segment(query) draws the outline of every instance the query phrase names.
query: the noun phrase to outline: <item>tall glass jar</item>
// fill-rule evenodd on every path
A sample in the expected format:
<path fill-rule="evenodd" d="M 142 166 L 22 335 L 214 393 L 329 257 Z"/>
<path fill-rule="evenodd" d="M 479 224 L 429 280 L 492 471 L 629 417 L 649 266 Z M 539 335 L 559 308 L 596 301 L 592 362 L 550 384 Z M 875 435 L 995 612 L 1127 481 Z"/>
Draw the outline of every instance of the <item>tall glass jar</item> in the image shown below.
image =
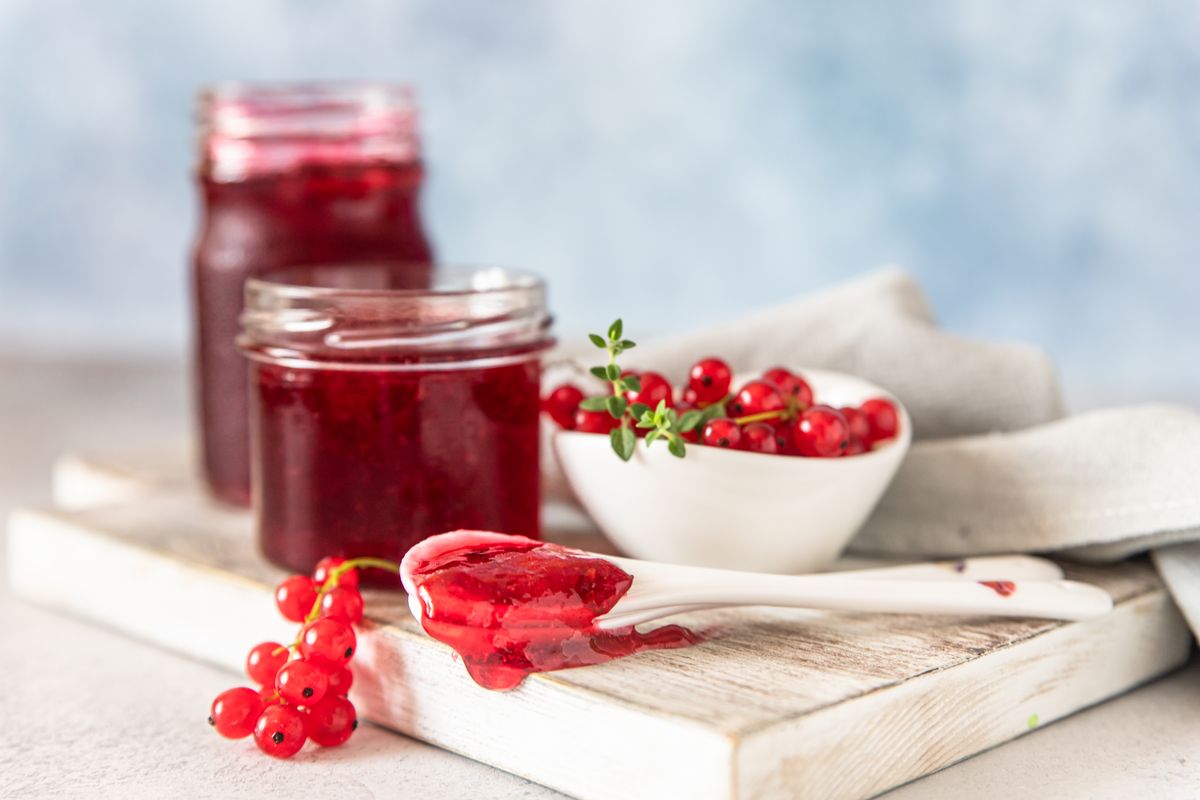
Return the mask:
<path fill-rule="evenodd" d="M 246 368 L 235 344 L 245 282 L 249 277 L 284 265 L 337 262 L 350 270 L 363 263 L 391 262 L 408 285 L 421 286 L 427 279 L 430 250 L 419 219 L 418 196 L 423 176 L 411 92 L 399 85 L 363 84 L 233 84 L 208 89 L 199 96 L 200 156 L 198 179 L 202 200 L 202 218 L 193 258 L 193 290 L 197 331 L 195 341 L 203 474 L 213 494 L 229 503 L 246 504 L 249 499 L 249 452 L 246 408 Z"/>
<path fill-rule="evenodd" d="M 542 353 L 551 343 L 542 281 L 534 275 L 504 270 L 436 271 L 430 288 L 408 289 L 393 264 L 346 270 L 334 265 L 282 269 L 248 281 L 241 348 L 250 361 L 254 502 L 261 551 L 275 564 L 305 573 L 324 555 L 377 556 L 399 560 L 412 544 L 433 534 L 465 527 L 539 537 L 539 388 Z"/>

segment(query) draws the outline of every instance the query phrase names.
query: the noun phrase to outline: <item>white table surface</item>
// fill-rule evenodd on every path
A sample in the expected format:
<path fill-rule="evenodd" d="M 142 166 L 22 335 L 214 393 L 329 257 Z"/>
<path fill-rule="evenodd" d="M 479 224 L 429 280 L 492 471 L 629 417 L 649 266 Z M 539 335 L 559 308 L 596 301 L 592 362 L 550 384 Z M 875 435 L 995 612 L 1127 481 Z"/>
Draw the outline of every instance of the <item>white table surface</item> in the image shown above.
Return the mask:
<path fill-rule="evenodd" d="M 0 797 L 305 797 L 333 800 L 344 798 L 553 798 L 561 795 L 507 773 L 372 726 L 363 726 L 345 748 L 307 749 L 288 763 L 261 756 L 250 741 L 230 742 L 215 735 L 204 722 L 213 695 L 240 682 L 237 677 L 104 630 L 27 605 L 11 597 L 0 583 Z M 1156 798 L 1200 798 L 1200 661 L 1195 659 L 1185 668 L 1144 687 L 889 793 L 889 800 L 924 798 Z M 0 512 L 19 504 L 49 502 L 49 466 L 56 455 L 68 449 L 148 448 L 187 434 L 187 386 L 178 367 L 86 362 L 0 360 Z"/>

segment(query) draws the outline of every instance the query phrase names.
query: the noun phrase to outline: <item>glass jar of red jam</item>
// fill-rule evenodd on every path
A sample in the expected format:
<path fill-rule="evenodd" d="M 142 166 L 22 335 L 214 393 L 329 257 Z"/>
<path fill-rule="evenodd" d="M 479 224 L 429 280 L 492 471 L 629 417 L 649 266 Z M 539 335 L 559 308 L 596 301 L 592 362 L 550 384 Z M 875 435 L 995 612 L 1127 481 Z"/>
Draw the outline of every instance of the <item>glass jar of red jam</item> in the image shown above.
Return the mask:
<path fill-rule="evenodd" d="M 246 278 L 286 265 L 337 262 L 352 270 L 357 264 L 388 262 L 417 280 L 427 273 L 431 253 L 419 219 L 418 196 L 422 175 L 413 101 L 406 87 L 366 83 L 362 84 L 242 84 L 221 86 L 204 91 L 200 99 L 200 159 L 198 179 L 202 200 L 202 219 L 193 258 L 193 288 L 197 334 L 195 339 L 203 473 L 213 494 L 226 502 L 245 504 L 249 501 L 249 452 L 246 407 L 246 368 L 235 346 Z"/>
<path fill-rule="evenodd" d="M 427 288 L 412 289 L 392 264 L 346 270 L 339 265 L 291 267 L 248 281 L 241 348 L 250 361 L 250 418 L 255 512 L 261 550 L 270 561 L 294 571 L 307 572 L 324 556 L 374 556 L 399 560 L 412 545 L 429 535 L 462 528 L 539 536 L 539 389 L 542 353 L 551 343 L 542 281 L 534 275 L 505 270 L 435 270 Z"/>

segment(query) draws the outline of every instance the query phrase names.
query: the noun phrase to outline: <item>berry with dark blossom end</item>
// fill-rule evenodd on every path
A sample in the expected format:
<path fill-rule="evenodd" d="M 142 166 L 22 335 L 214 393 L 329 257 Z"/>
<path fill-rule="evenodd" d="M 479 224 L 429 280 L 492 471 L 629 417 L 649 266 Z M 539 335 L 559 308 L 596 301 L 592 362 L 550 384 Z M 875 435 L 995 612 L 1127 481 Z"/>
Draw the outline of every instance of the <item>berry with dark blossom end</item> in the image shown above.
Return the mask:
<path fill-rule="evenodd" d="M 357 727 L 357 720 L 355 708 L 349 700 L 343 697 L 329 696 L 308 711 L 307 727 L 308 737 L 319 746 L 338 746 L 348 740 Z"/>
<path fill-rule="evenodd" d="M 659 373 L 650 371 L 639 373 L 623 372 L 624 377 L 635 376 L 640 380 L 640 388 L 635 391 L 631 390 L 626 393 L 626 397 L 630 405 L 637 403 L 642 403 L 653 409 L 662 401 L 669 407 L 674 405 L 673 388 L 667 379 Z"/>
<path fill-rule="evenodd" d="M 786 407 L 783 397 L 775 384 L 761 380 L 754 380 L 747 383 L 740 388 L 729 404 L 727 410 L 730 416 L 736 418 L 768 412 L 783 411 Z"/>
<path fill-rule="evenodd" d="M 775 454 L 779 452 L 776 436 L 776 431 L 775 427 L 765 422 L 755 422 L 744 426 L 741 431 L 740 449 L 750 452 L 769 454 Z"/>
<path fill-rule="evenodd" d="M 353 628 L 340 620 L 328 618 L 318 618 L 304 627 L 300 633 L 299 651 L 303 659 L 328 672 L 342 668 L 352 659 L 356 645 L 356 638 Z"/>
<path fill-rule="evenodd" d="M 330 556 L 320 560 L 314 569 L 312 579 L 319 590 L 330 577 L 335 569 L 345 563 L 346 559 L 342 557 Z M 358 569 L 348 569 L 340 574 L 336 585 L 344 588 L 357 589 L 359 582 Z"/>
<path fill-rule="evenodd" d="M 290 661 L 280 669 L 275 681 L 276 689 L 284 700 L 295 705 L 313 705 L 321 701 L 328 689 L 328 677 L 326 673 L 310 662 L 304 660 Z"/>
<path fill-rule="evenodd" d="M 811 406 L 813 402 L 813 392 L 809 384 L 800 376 L 782 367 L 775 367 L 763 373 L 763 379 L 777 385 L 784 396 L 792 399 L 799 410 L 803 410 Z"/>
<path fill-rule="evenodd" d="M 340 619 L 351 624 L 356 624 L 362 620 L 364 611 L 364 603 L 361 593 L 356 589 L 350 589 L 338 586 L 326 593 L 320 600 L 318 616 Z"/>
<path fill-rule="evenodd" d="M 606 434 L 620 425 L 619 421 L 615 419 L 606 411 L 591 411 L 580 408 L 576 413 L 575 422 L 575 428 L 577 432 Z"/>
<path fill-rule="evenodd" d="M 239 687 L 222 692 L 213 700 L 208 721 L 221 736 L 233 739 L 240 739 L 250 735 L 263 711 L 263 702 L 258 691 L 244 687 Z"/>
<path fill-rule="evenodd" d="M 275 678 L 278 672 L 288 660 L 288 649 L 275 642 L 263 642 L 253 647 L 246 659 L 245 669 L 248 676 L 261 686 L 274 686 Z"/>
<path fill-rule="evenodd" d="M 729 393 L 732 377 L 732 373 L 728 364 L 719 358 L 709 357 L 696 362 L 690 369 L 689 376 L 688 389 L 695 393 L 695 402 L 708 404 L 719 401 Z"/>
<path fill-rule="evenodd" d="M 275 589 L 275 599 L 277 607 L 283 617 L 291 622 L 303 622 L 310 611 L 316 599 L 317 590 L 312 579 L 303 575 L 293 575 L 284 579 Z"/>
<path fill-rule="evenodd" d="M 303 747 L 307 737 L 305 715 L 295 707 L 281 704 L 268 706 L 258 719 L 253 731 L 256 745 L 265 753 L 275 758 L 286 759 L 291 757 Z"/>
<path fill-rule="evenodd" d="M 553 421 L 562 428 L 568 430 L 575 430 L 575 418 L 579 405 L 584 398 L 583 392 L 575 386 L 568 384 L 564 384 L 551 391 L 543 401 L 543 408 Z"/>
<path fill-rule="evenodd" d="M 812 457 L 825 457 L 829 458 L 841 456 L 846 450 L 849 444 L 849 427 L 844 417 L 834 408 L 822 405 L 813 407 L 802 413 L 793 425 L 793 440 L 800 455 Z"/>
<path fill-rule="evenodd" d="M 700 438 L 702 443 L 709 446 L 735 449 L 739 446 L 741 439 L 741 430 L 737 423 L 728 418 L 715 418 L 705 424 Z"/>
<path fill-rule="evenodd" d="M 845 456 L 843 457 L 860 455 L 864 453 L 868 452 L 866 447 L 862 440 L 855 438 L 852 436 L 845 452 L 841 455 Z"/>
<path fill-rule="evenodd" d="M 873 398 L 862 403 L 859 407 L 869 426 L 869 435 L 863 442 L 869 446 L 896 436 L 899 426 L 899 415 L 895 405 L 889 400 L 885 398 Z"/>

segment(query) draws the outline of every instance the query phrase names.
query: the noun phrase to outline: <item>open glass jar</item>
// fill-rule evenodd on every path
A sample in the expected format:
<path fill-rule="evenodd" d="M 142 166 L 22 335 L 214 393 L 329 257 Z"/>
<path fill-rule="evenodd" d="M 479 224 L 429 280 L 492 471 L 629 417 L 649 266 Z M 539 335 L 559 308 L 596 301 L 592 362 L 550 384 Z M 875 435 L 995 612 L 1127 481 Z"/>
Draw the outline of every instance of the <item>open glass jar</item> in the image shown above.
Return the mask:
<path fill-rule="evenodd" d="M 413 289 L 403 281 L 407 272 L 388 263 L 369 268 L 360 264 L 348 271 L 337 265 L 299 266 L 272 271 L 248 282 L 240 348 L 250 361 L 250 416 L 254 505 L 262 551 L 273 563 L 305 573 L 324 555 L 375 556 L 399 560 L 411 545 L 431 534 L 463 528 L 539 536 L 539 389 L 542 352 L 552 343 L 541 278 L 503 269 L 435 270 L 430 287 Z"/>
<path fill-rule="evenodd" d="M 224 84 L 205 90 L 199 98 L 200 144 L 198 175 L 203 210 L 192 265 L 196 326 L 196 359 L 203 473 L 212 494 L 228 503 L 248 504 L 250 487 L 245 365 L 235 345 L 246 280 L 269 269 L 303 263 L 338 263 L 347 267 L 387 260 L 417 282 L 427 274 L 430 251 L 421 223 L 418 202 L 423 173 L 416 127 L 416 108 L 409 90 L 401 85 L 370 83 L 272 83 Z"/>

